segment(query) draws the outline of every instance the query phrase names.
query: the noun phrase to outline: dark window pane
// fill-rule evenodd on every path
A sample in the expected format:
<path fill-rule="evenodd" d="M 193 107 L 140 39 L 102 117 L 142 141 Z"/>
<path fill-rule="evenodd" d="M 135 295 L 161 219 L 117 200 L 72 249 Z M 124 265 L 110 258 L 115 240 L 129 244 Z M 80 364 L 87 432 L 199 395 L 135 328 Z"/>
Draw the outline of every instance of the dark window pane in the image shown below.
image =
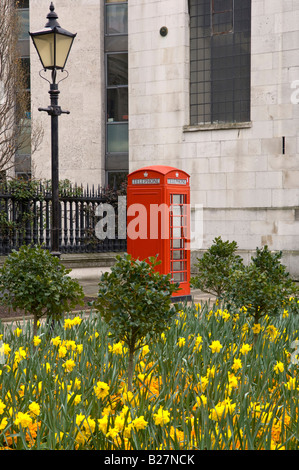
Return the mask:
<path fill-rule="evenodd" d="M 107 118 L 108 122 L 119 121 L 128 121 L 128 87 L 120 87 L 118 88 L 107 89 Z"/>
<path fill-rule="evenodd" d="M 119 34 L 127 34 L 128 30 L 128 23 L 127 4 L 111 4 L 106 6 L 106 34 L 110 35 Z"/>
<path fill-rule="evenodd" d="M 24 70 L 26 85 L 25 85 L 27 90 L 30 90 L 30 58 L 21 58 L 21 62 L 23 70 Z"/>
<path fill-rule="evenodd" d="M 16 4 L 17 8 L 22 9 L 22 8 L 26 8 L 29 9 L 29 0 L 19 0 Z"/>
<path fill-rule="evenodd" d="M 29 40 L 29 33 L 28 35 L 29 27 L 29 9 L 23 9 L 25 10 L 21 10 L 18 12 L 20 21 L 20 28 L 19 39 L 22 40 Z"/>
<path fill-rule="evenodd" d="M 108 186 L 111 188 L 117 189 L 121 189 L 122 185 L 126 183 L 127 179 L 127 172 L 108 172 Z"/>
<path fill-rule="evenodd" d="M 213 3 L 214 12 L 224 11 L 228 10 L 232 10 L 233 6 L 233 0 L 214 0 Z"/>
<path fill-rule="evenodd" d="M 105 45 L 105 52 L 111 52 L 109 53 L 118 52 L 127 52 L 128 50 L 128 36 L 126 35 L 115 35 L 107 36 L 106 34 L 104 43 Z"/>
<path fill-rule="evenodd" d="M 221 34 L 225 33 L 232 32 L 233 28 L 233 13 L 234 12 L 230 11 L 229 12 L 225 12 L 217 13 L 213 14 L 213 34 Z"/>
<path fill-rule="evenodd" d="M 107 123 L 107 149 L 108 153 L 124 153 L 128 152 L 128 124 L 121 124 Z"/>
<path fill-rule="evenodd" d="M 128 85 L 128 53 L 122 54 L 108 54 L 107 59 L 107 86 Z"/>

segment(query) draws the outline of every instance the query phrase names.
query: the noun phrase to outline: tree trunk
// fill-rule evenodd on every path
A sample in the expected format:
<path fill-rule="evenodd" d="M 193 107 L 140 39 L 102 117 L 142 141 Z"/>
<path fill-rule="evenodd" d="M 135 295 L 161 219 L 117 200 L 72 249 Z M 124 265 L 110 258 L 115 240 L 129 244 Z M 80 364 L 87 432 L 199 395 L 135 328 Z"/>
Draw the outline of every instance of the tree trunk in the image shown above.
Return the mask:
<path fill-rule="evenodd" d="M 134 346 L 130 346 L 129 349 L 128 368 L 128 378 L 127 389 L 132 392 L 132 388 L 133 388 L 132 384 L 133 380 L 134 364 Z"/>
<path fill-rule="evenodd" d="M 38 317 L 35 313 L 34 316 L 33 331 L 33 336 L 36 336 L 37 334 Z"/>

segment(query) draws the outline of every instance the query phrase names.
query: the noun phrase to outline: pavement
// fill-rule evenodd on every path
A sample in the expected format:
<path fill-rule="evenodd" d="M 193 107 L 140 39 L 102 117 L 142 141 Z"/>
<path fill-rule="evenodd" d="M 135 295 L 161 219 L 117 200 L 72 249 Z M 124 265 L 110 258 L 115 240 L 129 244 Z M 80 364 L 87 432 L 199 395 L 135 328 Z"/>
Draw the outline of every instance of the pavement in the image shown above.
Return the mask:
<path fill-rule="evenodd" d="M 91 267 L 87 268 L 74 268 L 70 273 L 71 277 L 78 280 L 79 284 L 81 285 L 86 296 L 93 297 L 97 297 L 98 291 L 98 286 L 102 273 L 106 272 L 110 272 L 110 267 Z M 199 290 L 191 289 L 191 294 L 193 302 L 196 303 L 214 302 L 216 298 Z"/>
<path fill-rule="evenodd" d="M 103 262 L 96 260 L 94 264 L 85 262 L 79 255 L 77 260 L 73 255 L 66 264 L 71 270 L 69 274 L 73 279 L 77 279 L 80 285 L 82 286 L 85 296 L 90 297 L 97 297 L 98 293 L 98 286 L 101 276 L 105 272 L 110 272 L 110 271 L 114 261 L 113 257 L 110 259 L 102 260 Z M 215 300 L 215 297 L 195 289 L 191 289 L 192 302 L 203 304 L 207 302 L 213 304 Z M 16 323 L 21 321 L 20 317 L 15 317 L 2 318 L 2 323 Z M 29 316 L 21 320 L 23 321 L 29 320 L 31 317 Z M 3 261 L 0 256 L 0 266 Z M 98 265 L 102 264 L 102 266 Z"/>

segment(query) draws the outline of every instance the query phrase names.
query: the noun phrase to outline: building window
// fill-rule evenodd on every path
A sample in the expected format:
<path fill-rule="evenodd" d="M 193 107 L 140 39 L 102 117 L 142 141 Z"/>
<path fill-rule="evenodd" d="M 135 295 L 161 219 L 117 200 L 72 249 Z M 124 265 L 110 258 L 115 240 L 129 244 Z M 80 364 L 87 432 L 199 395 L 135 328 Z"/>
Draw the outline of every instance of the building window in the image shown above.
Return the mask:
<path fill-rule="evenodd" d="M 213 0 L 212 3 L 212 10 L 211 14 L 212 26 L 212 34 L 215 35 L 230 33 L 233 33 L 234 11 L 234 0 Z"/>
<path fill-rule="evenodd" d="M 128 86 L 128 53 L 119 53 L 117 54 L 107 54 L 107 87 L 114 86 Z"/>
<path fill-rule="evenodd" d="M 22 65 L 25 75 L 25 82 L 26 92 L 28 99 L 26 100 L 27 106 L 26 114 L 25 114 L 23 122 L 23 130 L 21 138 L 21 142 L 15 157 L 15 174 L 17 177 L 26 175 L 26 177 L 31 177 L 31 102 L 30 79 L 30 62 L 29 37 L 28 33 L 29 29 L 29 0 L 19 0 L 16 4 L 18 11 L 20 23 L 19 40 L 18 47 L 19 45 L 20 56 Z"/>
<path fill-rule="evenodd" d="M 112 54 L 107 54 L 107 94 L 106 98 L 107 106 L 107 153 L 128 153 L 128 68 L 128 53 L 120 53 L 116 54 Z"/>
<path fill-rule="evenodd" d="M 129 150 L 128 139 L 128 30 L 127 25 L 128 21 L 128 2 L 113 0 L 106 0 L 105 7 L 105 29 L 106 83 L 106 182 L 111 184 L 112 175 L 117 175 L 117 182 L 119 179 L 119 173 L 123 178 L 128 170 L 128 154 Z"/>
<path fill-rule="evenodd" d="M 127 6 L 127 2 L 122 1 L 116 2 L 118 1 L 106 1 L 106 22 L 105 20 L 106 34 L 111 35 L 128 34 L 128 23 Z"/>
<path fill-rule="evenodd" d="M 125 186 L 127 181 L 127 173 L 126 171 L 120 172 L 114 171 L 116 172 L 108 172 L 108 176 L 107 181 L 108 187 L 112 189 L 118 189 L 118 190 Z"/>
<path fill-rule="evenodd" d="M 251 33 L 251 0 L 190 0 L 190 125 L 229 123 L 240 123 L 250 121 L 250 55 Z"/>

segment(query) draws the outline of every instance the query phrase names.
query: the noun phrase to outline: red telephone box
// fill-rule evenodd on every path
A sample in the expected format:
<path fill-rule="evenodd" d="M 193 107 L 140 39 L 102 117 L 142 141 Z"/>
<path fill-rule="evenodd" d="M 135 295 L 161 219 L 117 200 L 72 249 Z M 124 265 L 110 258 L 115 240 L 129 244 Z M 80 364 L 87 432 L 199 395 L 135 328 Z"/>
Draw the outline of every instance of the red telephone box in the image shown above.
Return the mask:
<path fill-rule="evenodd" d="M 190 289 L 190 175 L 183 171 L 169 166 L 148 166 L 128 174 L 127 201 L 127 252 L 135 259 L 144 260 L 151 256 L 157 256 L 161 263 L 157 268 L 162 274 L 171 274 L 173 281 L 180 283 L 180 288 L 174 295 L 173 300 L 191 300 Z"/>

